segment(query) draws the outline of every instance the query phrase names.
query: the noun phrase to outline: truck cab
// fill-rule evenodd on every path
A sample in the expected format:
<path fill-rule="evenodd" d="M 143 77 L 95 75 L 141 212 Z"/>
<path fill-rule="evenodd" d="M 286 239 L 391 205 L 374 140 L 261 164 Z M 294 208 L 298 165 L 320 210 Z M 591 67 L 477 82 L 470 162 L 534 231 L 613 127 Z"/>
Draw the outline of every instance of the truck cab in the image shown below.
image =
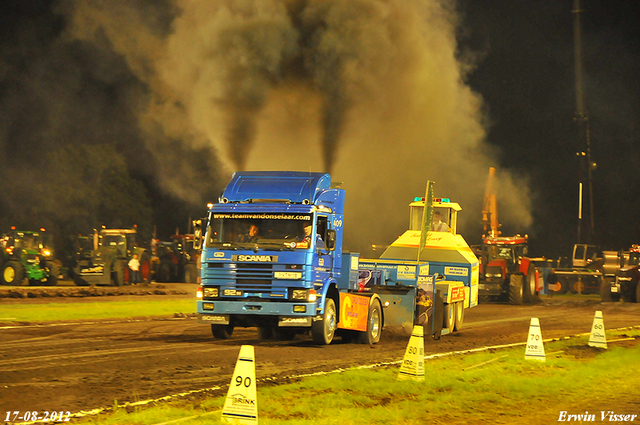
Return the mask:
<path fill-rule="evenodd" d="M 330 343 L 336 331 L 345 323 L 340 316 L 344 296 L 339 293 L 357 287 L 358 255 L 342 252 L 344 189 L 332 188 L 329 174 L 298 172 L 243 172 L 234 174 L 218 202 L 209 206 L 209 213 L 202 248 L 199 297 L 197 308 L 200 323 L 210 323 L 213 335 L 218 338 L 229 338 L 235 327 L 258 327 L 260 338 L 266 339 L 272 336 L 288 339 L 301 332 L 311 329 L 314 340 L 322 345 Z M 371 295 L 364 301 L 368 305 Z"/>
<path fill-rule="evenodd" d="M 475 307 L 478 302 L 478 287 L 479 273 L 478 260 L 462 236 L 457 233 L 458 213 L 462 207 L 447 198 L 433 198 L 431 204 L 432 212 L 440 211 L 441 220 L 450 228 L 446 231 L 429 231 L 431 223 L 425 222 L 424 208 L 428 204 L 423 197 L 416 197 L 409 207 L 409 228 L 388 247 L 378 259 L 364 259 L 360 261 L 360 285 L 363 290 L 378 293 L 383 303 L 386 328 L 398 333 L 409 333 L 414 324 L 423 324 L 428 316 L 432 326 L 425 329 L 437 338 L 442 335 L 456 331 L 462 327 L 465 309 Z"/>

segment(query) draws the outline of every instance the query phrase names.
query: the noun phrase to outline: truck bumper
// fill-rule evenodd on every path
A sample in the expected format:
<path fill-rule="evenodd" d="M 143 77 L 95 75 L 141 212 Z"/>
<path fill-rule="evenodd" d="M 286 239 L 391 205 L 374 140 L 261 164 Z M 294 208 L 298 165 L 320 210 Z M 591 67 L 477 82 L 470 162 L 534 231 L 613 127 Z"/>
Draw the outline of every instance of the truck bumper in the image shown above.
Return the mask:
<path fill-rule="evenodd" d="M 316 303 L 267 302 L 220 301 L 219 301 L 197 300 L 197 306 L 198 318 L 200 323 L 218 324 L 222 325 L 229 324 L 233 321 L 233 316 L 248 316 L 254 319 L 264 316 L 277 317 L 279 326 L 311 326 L 312 320 L 317 314 L 316 307 Z"/>

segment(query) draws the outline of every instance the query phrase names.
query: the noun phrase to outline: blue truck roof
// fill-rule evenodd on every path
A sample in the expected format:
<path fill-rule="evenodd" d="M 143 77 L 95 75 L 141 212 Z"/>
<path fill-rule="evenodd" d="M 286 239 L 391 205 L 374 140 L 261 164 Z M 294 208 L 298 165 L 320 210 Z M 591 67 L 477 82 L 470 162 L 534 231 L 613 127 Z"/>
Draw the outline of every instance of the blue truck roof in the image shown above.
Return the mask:
<path fill-rule="evenodd" d="M 249 202 L 253 200 L 279 200 L 294 203 L 314 203 L 318 195 L 331 187 L 331 176 L 325 173 L 270 171 L 260 171 L 258 172 L 236 172 L 222 194 L 223 202 Z"/>

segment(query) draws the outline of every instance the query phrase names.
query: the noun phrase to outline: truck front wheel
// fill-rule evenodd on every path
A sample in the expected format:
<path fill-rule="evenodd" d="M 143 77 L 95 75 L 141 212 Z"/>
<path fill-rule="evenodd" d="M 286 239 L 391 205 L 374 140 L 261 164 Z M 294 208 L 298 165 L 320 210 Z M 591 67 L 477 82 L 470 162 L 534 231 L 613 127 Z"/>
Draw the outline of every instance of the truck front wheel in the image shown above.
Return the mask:
<path fill-rule="evenodd" d="M 211 328 L 213 336 L 218 339 L 229 339 L 233 333 L 234 327 L 233 325 L 211 325 Z"/>
<path fill-rule="evenodd" d="M 334 300 L 328 297 L 325 303 L 324 312 L 320 320 L 314 321 L 312 325 L 312 335 L 314 343 L 322 345 L 327 345 L 331 343 L 333 339 L 337 325 L 337 314 Z"/>
<path fill-rule="evenodd" d="M 372 345 L 378 343 L 381 337 L 382 325 L 382 309 L 379 301 L 376 299 L 370 304 L 368 313 L 367 328 L 366 333 L 359 333 L 359 341 L 360 343 Z"/>

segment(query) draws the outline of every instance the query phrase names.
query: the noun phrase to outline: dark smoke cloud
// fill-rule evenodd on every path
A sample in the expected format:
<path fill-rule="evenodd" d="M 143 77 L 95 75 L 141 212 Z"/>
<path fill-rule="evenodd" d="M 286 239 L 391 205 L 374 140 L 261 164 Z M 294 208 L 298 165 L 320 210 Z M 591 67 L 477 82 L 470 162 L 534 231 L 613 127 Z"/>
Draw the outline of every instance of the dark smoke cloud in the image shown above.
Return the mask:
<path fill-rule="evenodd" d="M 470 230 L 479 222 L 487 170 L 498 158 L 484 143 L 485 129 L 482 99 L 464 83 L 470 64 L 459 60 L 455 36 L 459 24 L 455 11 L 447 0 L 178 0 L 123 2 L 100 0 L 61 0 L 56 12 L 66 19 L 56 43 L 73 53 L 78 48 L 90 57 L 59 91 L 73 100 L 78 92 L 87 92 L 87 105 L 95 108 L 94 121 L 84 127 L 121 146 L 134 170 L 152 178 L 166 192 L 194 204 L 215 200 L 213 193 L 233 170 L 278 170 L 329 171 L 348 191 L 347 218 L 349 247 L 365 250 L 370 243 L 389 243 L 406 228 L 408 201 L 423 193 L 426 180 L 436 180 L 436 196 L 449 196 L 468 210 L 466 221 Z M 503 171 L 500 180 L 500 219 L 528 226 L 531 221 L 527 180 Z M 82 84 L 85 75 L 99 76 L 109 88 L 94 93 L 111 95 L 119 101 L 93 96 L 96 84 Z M 56 95 L 42 103 L 55 109 Z M 58 114 L 60 124 L 72 114 Z M 123 132 L 113 133 L 106 122 Z M 69 122 L 62 127 L 73 134 Z"/>

